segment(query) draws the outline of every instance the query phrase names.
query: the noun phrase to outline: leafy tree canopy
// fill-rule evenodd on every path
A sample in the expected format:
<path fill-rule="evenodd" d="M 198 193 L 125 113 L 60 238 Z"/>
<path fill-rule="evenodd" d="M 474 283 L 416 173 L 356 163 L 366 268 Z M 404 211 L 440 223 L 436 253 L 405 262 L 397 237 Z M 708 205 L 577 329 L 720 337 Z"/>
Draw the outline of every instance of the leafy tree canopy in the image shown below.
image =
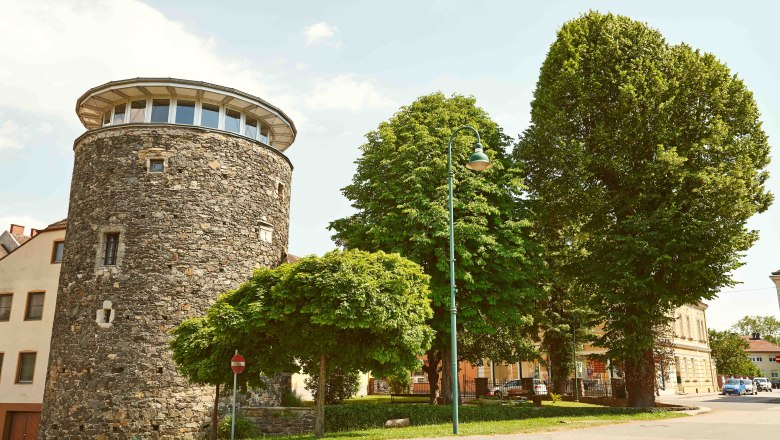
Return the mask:
<path fill-rule="evenodd" d="M 221 296 L 208 311 L 206 317 L 187 320 L 174 330 L 173 353 L 181 373 L 195 383 L 227 383 L 233 378 L 227 363 L 236 348 L 247 358 L 246 373 L 240 375 L 251 385 L 259 385 L 259 375 L 299 370 L 299 366 L 316 367 L 320 354 L 327 354 L 329 365 L 347 370 L 372 371 L 379 375 L 419 368 L 418 356 L 430 345 L 434 332 L 425 324 L 431 313 L 428 296 L 429 279 L 416 264 L 395 254 L 373 253 L 352 250 L 330 252 L 321 257 L 312 256 L 272 269 L 258 269 L 252 278 L 235 290 Z"/>
<path fill-rule="evenodd" d="M 556 245 L 569 247 L 571 269 L 592 292 L 591 308 L 604 318 L 604 336 L 601 343 L 610 349 L 610 357 L 625 360 L 630 405 L 651 405 L 654 399 L 653 328 L 669 319 L 662 313 L 680 305 L 714 297 L 722 287 L 735 284 L 729 274 L 741 265 L 740 256 L 757 240 L 757 232 L 746 229 L 746 219 L 769 208 L 772 198 L 765 188 L 769 148 L 753 96 L 741 80 L 712 55 L 682 45 L 668 45 L 658 31 L 626 17 L 590 12 L 563 25 L 543 64 L 532 104 L 532 122 L 516 148 L 516 157 L 524 167 L 536 217 Z"/>
<path fill-rule="evenodd" d="M 745 316 L 733 325 L 731 329 L 736 332 L 742 335 L 750 335 L 753 333 L 759 333 L 762 338 L 775 344 L 780 346 L 780 320 L 779 320 L 772 316 Z"/>
<path fill-rule="evenodd" d="M 533 321 L 532 313 L 538 291 L 531 286 L 534 272 L 527 242 L 528 212 L 518 198 L 523 189 L 519 175 L 505 151 L 511 141 L 482 109 L 476 106 L 474 98 L 457 95 L 448 98 L 439 92 L 421 97 L 405 107 L 367 136 L 352 184 L 342 190 L 357 211 L 354 215 L 333 221 L 328 227 L 335 232 L 334 239 L 344 247 L 396 252 L 420 264 L 430 276 L 434 317 L 431 324 L 437 332 L 437 346 L 446 347 L 449 336 L 449 244 L 447 170 L 447 146 L 451 133 L 460 126 L 471 125 L 479 131 L 485 150 L 495 167 L 477 174 L 464 167 L 476 139 L 466 130 L 456 137 L 453 144 L 455 244 L 458 317 L 459 326 L 471 334 L 496 334 L 498 328 L 509 326 L 527 326 Z M 471 353 L 480 358 L 487 353 Z"/>
<path fill-rule="evenodd" d="M 712 357 L 716 363 L 716 368 L 718 373 L 730 376 L 760 376 L 761 372 L 750 360 L 745 350 L 749 348 L 749 343 L 739 335 L 728 331 L 720 331 L 709 329 L 709 339 Z"/>

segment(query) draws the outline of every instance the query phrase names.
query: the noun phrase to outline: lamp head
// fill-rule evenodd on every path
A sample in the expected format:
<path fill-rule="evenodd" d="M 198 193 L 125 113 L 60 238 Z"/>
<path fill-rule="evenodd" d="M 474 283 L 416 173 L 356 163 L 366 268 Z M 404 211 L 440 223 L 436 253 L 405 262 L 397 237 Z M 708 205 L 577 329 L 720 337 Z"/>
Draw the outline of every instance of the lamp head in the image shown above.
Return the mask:
<path fill-rule="evenodd" d="M 484 153 L 482 144 L 478 142 L 474 145 L 474 153 L 470 156 L 468 164 L 465 166 L 469 169 L 476 171 L 481 171 L 489 169 L 493 166 L 490 162 L 488 156 Z"/>

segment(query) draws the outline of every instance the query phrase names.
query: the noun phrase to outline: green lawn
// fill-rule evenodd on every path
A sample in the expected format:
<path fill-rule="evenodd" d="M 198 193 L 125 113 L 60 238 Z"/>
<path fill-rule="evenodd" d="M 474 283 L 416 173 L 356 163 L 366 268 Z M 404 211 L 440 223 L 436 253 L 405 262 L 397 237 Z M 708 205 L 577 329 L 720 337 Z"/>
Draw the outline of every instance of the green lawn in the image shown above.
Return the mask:
<path fill-rule="evenodd" d="M 643 413 L 631 415 L 610 415 L 588 416 L 532 418 L 519 420 L 460 423 L 460 435 L 487 435 L 542 432 L 573 429 L 642 420 L 655 420 L 682 417 L 686 415 L 676 412 L 659 412 L 655 413 Z M 450 436 L 453 427 L 450 423 L 433 425 L 415 426 L 407 428 L 385 429 L 375 429 L 337 432 L 326 434 L 326 438 L 332 440 L 374 440 Z M 312 435 L 304 436 L 274 437 L 278 439 L 296 440 L 315 439 Z M 554 405 L 565 406 L 596 406 L 572 402 L 559 402 Z M 543 402 L 548 405 L 552 402 Z"/>

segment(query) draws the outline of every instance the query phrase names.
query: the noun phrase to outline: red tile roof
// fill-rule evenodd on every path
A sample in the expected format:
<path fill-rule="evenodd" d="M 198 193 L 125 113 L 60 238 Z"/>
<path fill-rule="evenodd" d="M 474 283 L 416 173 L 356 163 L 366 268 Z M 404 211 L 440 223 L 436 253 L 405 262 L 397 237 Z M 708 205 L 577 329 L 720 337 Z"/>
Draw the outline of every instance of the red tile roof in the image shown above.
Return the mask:
<path fill-rule="evenodd" d="M 741 337 L 749 342 L 750 346 L 746 351 L 749 352 L 776 352 L 780 353 L 780 347 L 768 341 L 761 339 L 756 340 L 752 339 L 748 336 L 743 336 Z"/>

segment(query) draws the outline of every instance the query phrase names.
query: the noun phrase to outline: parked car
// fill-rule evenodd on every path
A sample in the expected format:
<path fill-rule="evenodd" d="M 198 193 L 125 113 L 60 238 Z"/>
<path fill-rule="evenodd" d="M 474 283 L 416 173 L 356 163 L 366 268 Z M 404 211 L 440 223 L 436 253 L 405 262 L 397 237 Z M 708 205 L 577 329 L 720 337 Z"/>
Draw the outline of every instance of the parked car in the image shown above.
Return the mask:
<path fill-rule="evenodd" d="M 772 378 L 771 381 L 772 388 L 779 389 L 780 389 L 780 379 L 776 378 Z"/>
<path fill-rule="evenodd" d="M 529 393 L 529 391 L 536 395 L 546 395 L 548 391 L 545 384 L 539 379 L 533 379 L 532 385 L 534 389 L 530 390 L 523 389 L 522 382 L 519 378 L 515 380 L 511 380 L 503 384 L 494 387 L 490 390 L 494 395 L 499 396 L 521 395 Z"/>
<path fill-rule="evenodd" d="M 547 395 L 548 391 L 544 382 L 543 382 L 539 379 L 533 379 L 533 388 L 534 394 L 539 395 Z"/>
<path fill-rule="evenodd" d="M 764 377 L 753 378 L 754 385 L 757 391 L 767 391 L 771 392 L 772 390 L 772 385 L 770 381 L 766 378 Z"/>
<path fill-rule="evenodd" d="M 522 385 L 521 380 L 517 379 L 518 380 L 511 380 L 500 385 L 494 387 L 490 390 L 494 395 L 503 397 L 510 395 L 510 391 L 513 394 L 520 394 L 522 391 Z"/>
<path fill-rule="evenodd" d="M 740 379 L 744 381 L 746 394 L 750 395 L 754 395 L 758 393 L 757 389 L 754 385 L 752 379 Z"/>
<path fill-rule="evenodd" d="M 745 380 L 732 378 L 727 380 L 722 389 L 722 395 L 742 395 L 746 394 Z"/>

